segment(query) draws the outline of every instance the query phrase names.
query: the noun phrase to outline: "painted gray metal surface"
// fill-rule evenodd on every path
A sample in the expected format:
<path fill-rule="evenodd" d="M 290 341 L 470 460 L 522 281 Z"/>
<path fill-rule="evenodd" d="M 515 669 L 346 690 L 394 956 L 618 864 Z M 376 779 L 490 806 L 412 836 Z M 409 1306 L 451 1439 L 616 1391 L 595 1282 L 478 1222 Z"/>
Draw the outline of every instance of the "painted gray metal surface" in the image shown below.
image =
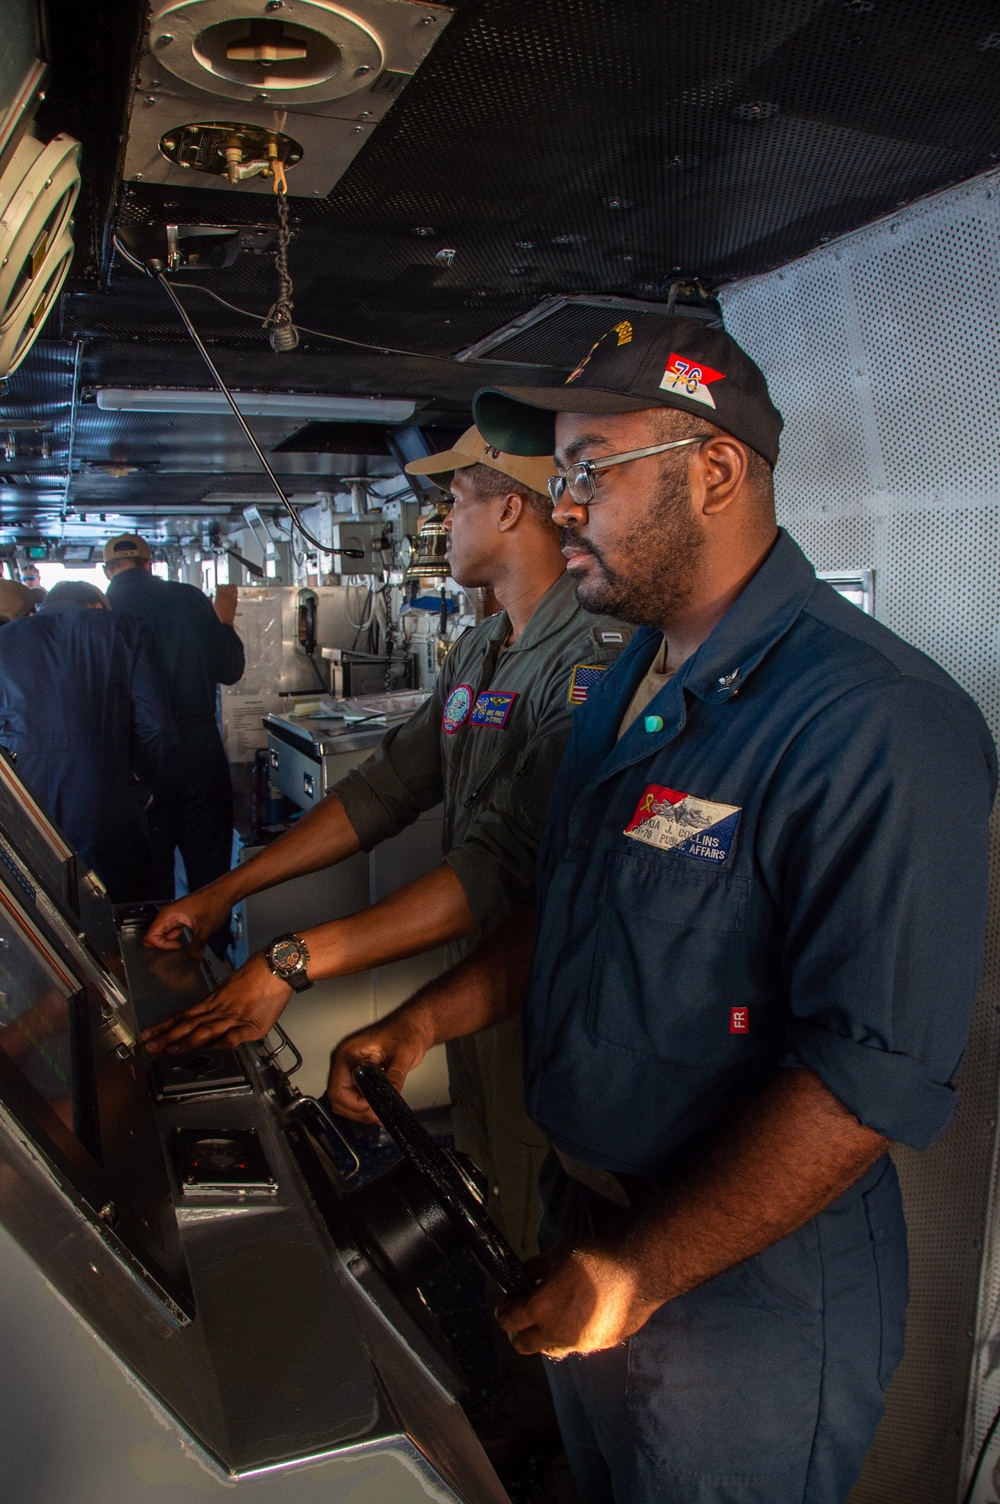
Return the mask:
<path fill-rule="evenodd" d="M 191 1319 L 165 1306 L 126 1260 L 110 1226 L 85 1203 L 0 1101 L 0 1502 L 75 1504 L 88 1500 L 198 1499 L 241 1491 L 268 1504 L 307 1498 L 339 1500 L 458 1500 L 468 1504 L 504 1504 L 506 1497 L 455 1398 L 432 1340 L 405 1307 L 410 1292 L 392 1290 L 373 1269 L 362 1269 L 343 1218 L 321 1219 L 281 1131 L 280 1085 L 255 1046 L 241 1051 L 249 1082 L 241 1090 L 161 1103 L 154 1128 L 146 1108 L 121 1123 L 125 1136 L 151 1133 L 156 1154 L 162 1139 L 179 1235 L 194 1298 Z M 184 1194 L 168 1151 L 171 1134 L 178 1126 L 220 1132 L 253 1128 L 266 1154 L 276 1187 L 272 1195 Z M 198 967 L 184 952 L 167 957 L 142 948 L 139 932 L 125 930 L 122 946 L 130 991 L 142 1024 L 206 989 Z M 132 1114 L 128 1093 L 120 1093 L 120 1110 Z M 365 1288 L 348 1272 L 357 1265 Z"/>
<path fill-rule="evenodd" d="M 995 735 L 1000 729 L 1000 468 L 1000 410 L 1000 177 L 993 173 L 919 203 L 775 272 L 724 290 L 726 324 L 761 364 L 786 423 L 776 481 L 780 519 L 820 570 L 874 569 L 875 616 L 938 660 L 979 702 Z M 906 1356 L 888 1394 L 888 1411 L 851 1504 L 949 1504 L 963 1492 L 976 1454 L 1000 1403 L 1000 1247 L 996 1235 L 996 1134 L 1000 1031 L 1000 878 L 995 876 L 983 982 L 961 1080 L 962 1096 L 957 1122 L 928 1155 L 897 1152 L 910 1230 L 912 1289 Z"/>
<path fill-rule="evenodd" d="M 460 1498 L 434 1472 L 413 1443 L 401 1437 L 360 1444 L 337 1455 L 233 1482 L 178 1427 L 60 1296 L 6 1230 L 0 1227 L 0 1347 L 4 1358 L 0 1373 L 0 1504 L 205 1504 L 205 1500 L 244 1498 L 251 1504 L 422 1504 Z"/>
<path fill-rule="evenodd" d="M 237 912 L 244 955 L 260 949 L 277 934 L 318 925 L 356 912 L 435 868 L 441 861 L 442 815 L 439 807 L 422 815 L 417 821 L 367 854 L 359 853 L 333 867 L 297 878 L 247 898 Z M 303 1055 L 304 1065 L 295 1082 L 305 1092 L 316 1095 L 326 1090 L 331 1050 L 341 1037 L 384 1016 L 450 964 L 447 949 L 443 947 L 363 972 L 318 981 L 312 988 L 291 998 L 281 1021 Z M 444 1046 L 434 1048 L 407 1081 L 406 1098 L 415 1109 L 445 1106 L 449 1099 Z M 351 755 L 361 763 L 368 754 L 362 750 Z M 247 848 L 243 855 L 248 860 L 257 848 Z"/>

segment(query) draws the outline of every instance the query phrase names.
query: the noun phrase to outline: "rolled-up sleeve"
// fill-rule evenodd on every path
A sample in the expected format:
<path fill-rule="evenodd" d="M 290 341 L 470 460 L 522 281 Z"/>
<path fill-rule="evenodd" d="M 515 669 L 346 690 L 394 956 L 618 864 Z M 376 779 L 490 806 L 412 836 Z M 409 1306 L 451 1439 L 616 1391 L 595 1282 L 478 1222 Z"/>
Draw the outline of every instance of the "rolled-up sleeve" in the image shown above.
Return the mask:
<path fill-rule="evenodd" d="M 766 881 L 783 922 L 782 981 L 790 1002 L 787 1063 L 808 1065 L 862 1124 L 919 1150 L 928 1147 L 951 1121 L 957 1100 L 955 1079 L 964 1051 L 981 968 L 988 894 L 988 820 L 996 782 L 996 752 L 980 714 L 964 696 L 936 683 L 903 677 L 851 691 L 813 720 L 790 745 L 768 797 L 759 852 Z"/>
<path fill-rule="evenodd" d="M 384 840 L 402 831 L 424 812 L 440 803 L 443 797 L 443 763 L 440 746 L 442 703 L 441 691 L 437 690 L 403 725 L 389 729 L 375 753 L 333 786 L 330 792 L 339 799 L 364 851 L 371 851 Z"/>

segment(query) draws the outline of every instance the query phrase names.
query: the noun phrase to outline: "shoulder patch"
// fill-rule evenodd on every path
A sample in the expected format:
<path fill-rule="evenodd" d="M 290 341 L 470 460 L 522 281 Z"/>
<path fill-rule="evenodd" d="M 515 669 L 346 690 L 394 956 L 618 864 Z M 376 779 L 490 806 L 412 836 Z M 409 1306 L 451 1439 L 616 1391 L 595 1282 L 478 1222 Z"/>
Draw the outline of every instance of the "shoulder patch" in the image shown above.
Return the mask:
<path fill-rule="evenodd" d="M 444 705 L 442 715 L 442 725 L 445 733 L 450 735 L 456 733 L 468 720 L 473 702 L 473 690 L 469 684 L 460 684 L 451 691 Z"/>
<path fill-rule="evenodd" d="M 577 705 L 585 703 L 590 688 L 598 681 L 600 676 L 606 672 L 608 665 L 599 665 L 583 663 L 577 663 L 573 668 L 571 675 L 568 698 L 570 704 Z"/>

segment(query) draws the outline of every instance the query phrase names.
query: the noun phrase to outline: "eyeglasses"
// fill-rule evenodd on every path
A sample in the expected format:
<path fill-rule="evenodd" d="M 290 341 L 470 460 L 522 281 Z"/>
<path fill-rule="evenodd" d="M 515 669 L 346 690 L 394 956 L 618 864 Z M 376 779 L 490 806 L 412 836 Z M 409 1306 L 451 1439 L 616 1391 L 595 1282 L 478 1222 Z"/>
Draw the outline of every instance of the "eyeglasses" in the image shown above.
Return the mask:
<path fill-rule="evenodd" d="M 704 443 L 712 435 L 701 435 L 600 458 L 585 460 L 569 466 L 566 470 L 548 480 L 547 487 L 553 507 L 560 505 L 568 489 L 570 499 L 579 506 L 589 506 L 597 500 L 596 472 L 614 466 L 692 444 Z"/>

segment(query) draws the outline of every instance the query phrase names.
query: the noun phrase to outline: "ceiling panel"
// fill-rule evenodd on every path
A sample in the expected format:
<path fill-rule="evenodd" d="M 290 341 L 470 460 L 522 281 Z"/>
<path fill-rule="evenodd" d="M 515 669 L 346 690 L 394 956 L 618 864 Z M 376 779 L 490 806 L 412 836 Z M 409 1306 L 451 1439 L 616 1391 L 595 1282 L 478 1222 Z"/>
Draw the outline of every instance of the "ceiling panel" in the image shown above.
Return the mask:
<path fill-rule="evenodd" d="M 261 325 L 278 290 L 272 255 L 252 239 L 230 268 L 178 274 L 181 296 L 229 382 L 255 389 L 409 397 L 418 403 L 417 424 L 443 410 L 460 423 L 479 384 L 545 380 L 536 367 L 455 361 L 451 357 L 551 297 L 579 294 L 657 301 L 679 274 L 715 286 L 782 264 L 823 241 L 994 164 L 1000 153 L 1000 25 L 993 0 L 686 0 L 460 0 L 448 31 L 327 199 L 290 199 L 295 319 L 304 332 L 298 350 L 276 356 Z M 245 491 L 255 468 L 236 428 L 225 419 L 98 413 L 91 396 L 99 385 L 208 385 L 207 372 L 161 287 L 109 255 L 115 225 L 154 241 L 167 221 L 269 228 L 277 219 L 269 198 L 222 186 L 170 189 L 119 181 L 133 64 L 139 53 L 143 6 L 136 0 L 49 0 L 54 70 L 39 125 L 80 135 L 85 147 L 76 262 L 46 339 L 0 396 L 0 505 L 7 520 L 36 504 L 70 511 L 81 503 L 136 504 L 144 494 L 191 506 L 208 492 Z M 333 452 L 277 451 L 276 465 L 298 490 L 350 474 L 385 474 L 386 456 Z M 569 325 L 564 319 L 511 347 L 515 358 L 565 371 Z M 2 422 L 29 411 L 45 416 L 45 438 L 3 439 Z M 301 425 L 255 419 L 254 429 L 272 452 Z M 80 401 L 70 422 L 74 377 Z"/>

